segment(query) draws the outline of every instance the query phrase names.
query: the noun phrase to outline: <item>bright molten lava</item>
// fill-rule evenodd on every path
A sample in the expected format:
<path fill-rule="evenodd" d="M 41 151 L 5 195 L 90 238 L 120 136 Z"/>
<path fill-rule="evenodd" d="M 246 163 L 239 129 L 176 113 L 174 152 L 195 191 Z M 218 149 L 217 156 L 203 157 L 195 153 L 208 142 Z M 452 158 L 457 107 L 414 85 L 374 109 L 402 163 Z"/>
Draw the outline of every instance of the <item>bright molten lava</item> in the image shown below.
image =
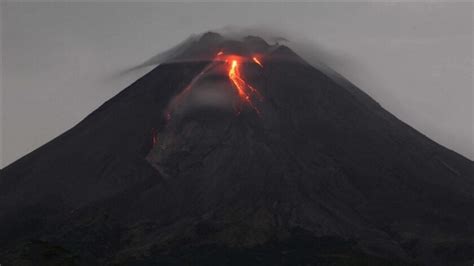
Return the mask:
<path fill-rule="evenodd" d="M 256 89 L 246 82 L 241 72 L 241 64 L 238 58 L 230 58 L 225 60 L 226 64 L 231 64 L 229 65 L 228 76 L 232 82 L 237 91 L 238 95 L 242 101 L 250 106 L 259 114 L 261 113 L 254 103 L 253 100 L 256 96 L 260 101 L 262 98 L 258 91 Z"/>
<path fill-rule="evenodd" d="M 190 93 L 196 83 L 200 81 L 202 78 L 206 78 L 206 75 L 217 69 L 225 70 L 232 86 L 235 90 L 240 100 L 240 101 L 234 106 L 238 115 L 241 111 L 241 105 L 245 104 L 249 106 L 260 116 L 261 112 L 257 107 L 255 101 L 262 101 L 263 98 L 259 91 L 249 84 L 246 80 L 242 72 L 243 66 L 253 62 L 263 69 L 262 63 L 256 55 L 248 57 L 232 54 L 226 54 L 222 51 L 219 51 L 213 58 L 211 63 L 206 66 L 198 75 L 194 77 L 188 86 L 173 99 L 165 112 L 165 120 L 169 121 L 173 112 L 178 104 L 181 102 L 184 97 Z M 158 143 L 158 139 L 153 136 L 153 144 Z"/>
<path fill-rule="evenodd" d="M 253 58 L 252 56 L 252 60 L 261 67 L 263 68 L 263 66 L 259 59 L 258 58 L 254 56 Z"/>

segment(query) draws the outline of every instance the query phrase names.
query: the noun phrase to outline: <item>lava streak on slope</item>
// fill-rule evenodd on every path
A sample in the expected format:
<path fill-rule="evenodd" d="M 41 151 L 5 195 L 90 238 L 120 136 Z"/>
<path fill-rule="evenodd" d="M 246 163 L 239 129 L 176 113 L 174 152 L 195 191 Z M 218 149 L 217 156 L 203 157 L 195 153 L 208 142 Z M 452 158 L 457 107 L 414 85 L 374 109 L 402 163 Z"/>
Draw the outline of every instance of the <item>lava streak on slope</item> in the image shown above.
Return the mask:
<path fill-rule="evenodd" d="M 253 59 L 252 60 L 261 67 L 263 68 L 263 65 L 259 59 L 255 56 L 251 58 Z"/>
<path fill-rule="evenodd" d="M 242 101 L 250 106 L 260 115 L 260 111 L 257 107 L 253 101 L 255 97 L 260 100 L 262 100 L 262 97 L 258 91 L 252 86 L 246 82 L 241 72 L 241 67 L 242 65 L 238 58 L 234 58 L 231 57 L 225 60 L 225 62 L 229 66 L 228 75 L 229 78 L 232 82 L 236 90 L 238 95 Z"/>
<path fill-rule="evenodd" d="M 235 106 L 247 105 L 251 107 L 259 116 L 261 113 L 256 104 L 256 101 L 262 101 L 263 97 L 256 88 L 249 84 L 243 74 L 243 66 L 249 62 L 257 64 L 259 67 L 264 68 L 260 60 L 255 56 L 248 57 L 232 54 L 225 54 L 222 50 L 213 57 L 211 62 L 204 69 L 200 74 L 196 76 L 184 90 L 179 94 L 175 98 L 170 105 L 171 110 L 169 110 L 165 113 L 169 116 L 186 95 L 188 95 L 196 84 L 201 80 L 206 78 L 207 74 L 210 74 L 215 71 L 217 72 L 226 73 L 226 75 L 239 100 L 239 102 Z M 236 114 L 240 114 L 241 108 L 236 106 Z"/>
<path fill-rule="evenodd" d="M 152 130 L 152 146 L 156 145 L 159 142 L 157 130 L 154 127 Z"/>

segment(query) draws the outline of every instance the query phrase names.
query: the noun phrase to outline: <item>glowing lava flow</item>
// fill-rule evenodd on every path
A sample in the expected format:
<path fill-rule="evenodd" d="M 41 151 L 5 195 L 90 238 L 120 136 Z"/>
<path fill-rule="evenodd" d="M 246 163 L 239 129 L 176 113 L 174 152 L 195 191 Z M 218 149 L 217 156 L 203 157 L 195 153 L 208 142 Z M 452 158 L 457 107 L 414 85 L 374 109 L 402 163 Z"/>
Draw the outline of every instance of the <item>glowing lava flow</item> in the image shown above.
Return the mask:
<path fill-rule="evenodd" d="M 263 66 L 259 59 L 258 58 L 254 56 L 253 58 L 252 56 L 252 60 L 261 67 L 263 68 Z"/>
<path fill-rule="evenodd" d="M 246 86 L 247 87 L 246 83 L 241 77 L 239 69 L 239 65 L 237 61 L 235 59 L 231 61 L 231 65 L 228 74 L 229 78 L 233 83 L 237 90 L 239 96 L 242 100 L 249 101 L 250 97 L 245 91 Z"/>
<path fill-rule="evenodd" d="M 237 91 L 238 95 L 242 101 L 246 103 L 250 106 L 259 114 L 261 114 L 259 110 L 253 102 L 254 95 L 260 100 L 262 100 L 262 97 L 257 90 L 246 82 L 243 77 L 240 70 L 240 66 L 238 59 L 231 59 L 228 74 L 229 78 L 232 82 Z M 229 63 L 229 60 L 226 60 L 226 63 Z"/>
<path fill-rule="evenodd" d="M 259 91 L 250 85 L 245 79 L 242 73 L 243 62 L 248 62 L 251 60 L 262 68 L 264 68 L 260 60 L 255 56 L 248 58 L 238 55 L 226 54 L 222 51 L 219 51 L 212 60 L 212 62 L 205 67 L 200 73 L 191 80 L 190 84 L 173 99 L 165 112 L 165 120 L 168 121 L 171 119 L 171 115 L 176 107 L 182 100 L 187 95 L 190 93 L 194 85 L 220 65 L 226 67 L 228 77 L 236 91 L 239 98 L 242 103 L 247 104 L 259 115 L 261 114 L 254 101 L 258 100 L 262 102 L 263 98 Z M 153 143 L 157 143 L 158 139 L 153 138 Z M 237 107 L 237 113 L 239 114 L 241 110 Z"/>

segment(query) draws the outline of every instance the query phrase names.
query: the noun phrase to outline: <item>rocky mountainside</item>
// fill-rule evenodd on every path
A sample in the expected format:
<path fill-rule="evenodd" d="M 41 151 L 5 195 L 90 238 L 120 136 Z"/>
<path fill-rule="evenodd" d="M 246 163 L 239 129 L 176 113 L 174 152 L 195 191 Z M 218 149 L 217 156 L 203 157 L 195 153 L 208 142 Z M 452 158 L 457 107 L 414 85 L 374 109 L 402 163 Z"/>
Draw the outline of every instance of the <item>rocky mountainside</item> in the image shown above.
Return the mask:
<path fill-rule="evenodd" d="M 189 43 L 176 54 L 104 104 L 72 129 L 2 170 L 0 180 L 0 262 L 4 265 L 409 265 L 470 265 L 474 259 L 474 191 L 473 162 L 437 144 L 396 118 L 356 87 L 310 65 L 284 45 L 270 45 L 258 37 L 230 40 L 214 33 L 208 33 Z"/>

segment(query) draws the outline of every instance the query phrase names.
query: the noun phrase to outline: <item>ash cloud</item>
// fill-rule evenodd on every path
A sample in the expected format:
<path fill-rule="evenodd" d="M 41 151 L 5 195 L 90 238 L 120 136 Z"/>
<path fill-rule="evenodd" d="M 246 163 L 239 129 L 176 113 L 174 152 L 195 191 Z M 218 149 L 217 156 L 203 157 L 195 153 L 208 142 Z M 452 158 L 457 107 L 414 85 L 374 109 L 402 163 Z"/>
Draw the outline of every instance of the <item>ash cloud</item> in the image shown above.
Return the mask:
<path fill-rule="evenodd" d="M 283 31 L 267 26 L 247 28 L 243 28 L 232 26 L 225 27 L 198 34 L 193 34 L 186 39 L 175 46 L 167 50 L 152 57 L 141 64 L 124 71 L 124 73 L 147 67 L 156 66 L 163 63 L 169 63 L 190 62 L 198 59 L 188 57 L 182 58 L 178 57 L 196 43 L 205 33 L 216 33 L 229 40 L 234 40 L 241 41 L 245 38 L 251 36 L 256 36 L 262 39 L 270 45 L 276 46 L 281 45 L 287 46 L 294 51 L 310 64 L 342 84 L 347 85 L 352 84 L 346 79 L 333 70 L 329 65 L 336 65 L 342 62 L 347 62 L 348 58 L 342 58 L 310 41 L 310 40 L 299 37 L 295 34 Z"/>

